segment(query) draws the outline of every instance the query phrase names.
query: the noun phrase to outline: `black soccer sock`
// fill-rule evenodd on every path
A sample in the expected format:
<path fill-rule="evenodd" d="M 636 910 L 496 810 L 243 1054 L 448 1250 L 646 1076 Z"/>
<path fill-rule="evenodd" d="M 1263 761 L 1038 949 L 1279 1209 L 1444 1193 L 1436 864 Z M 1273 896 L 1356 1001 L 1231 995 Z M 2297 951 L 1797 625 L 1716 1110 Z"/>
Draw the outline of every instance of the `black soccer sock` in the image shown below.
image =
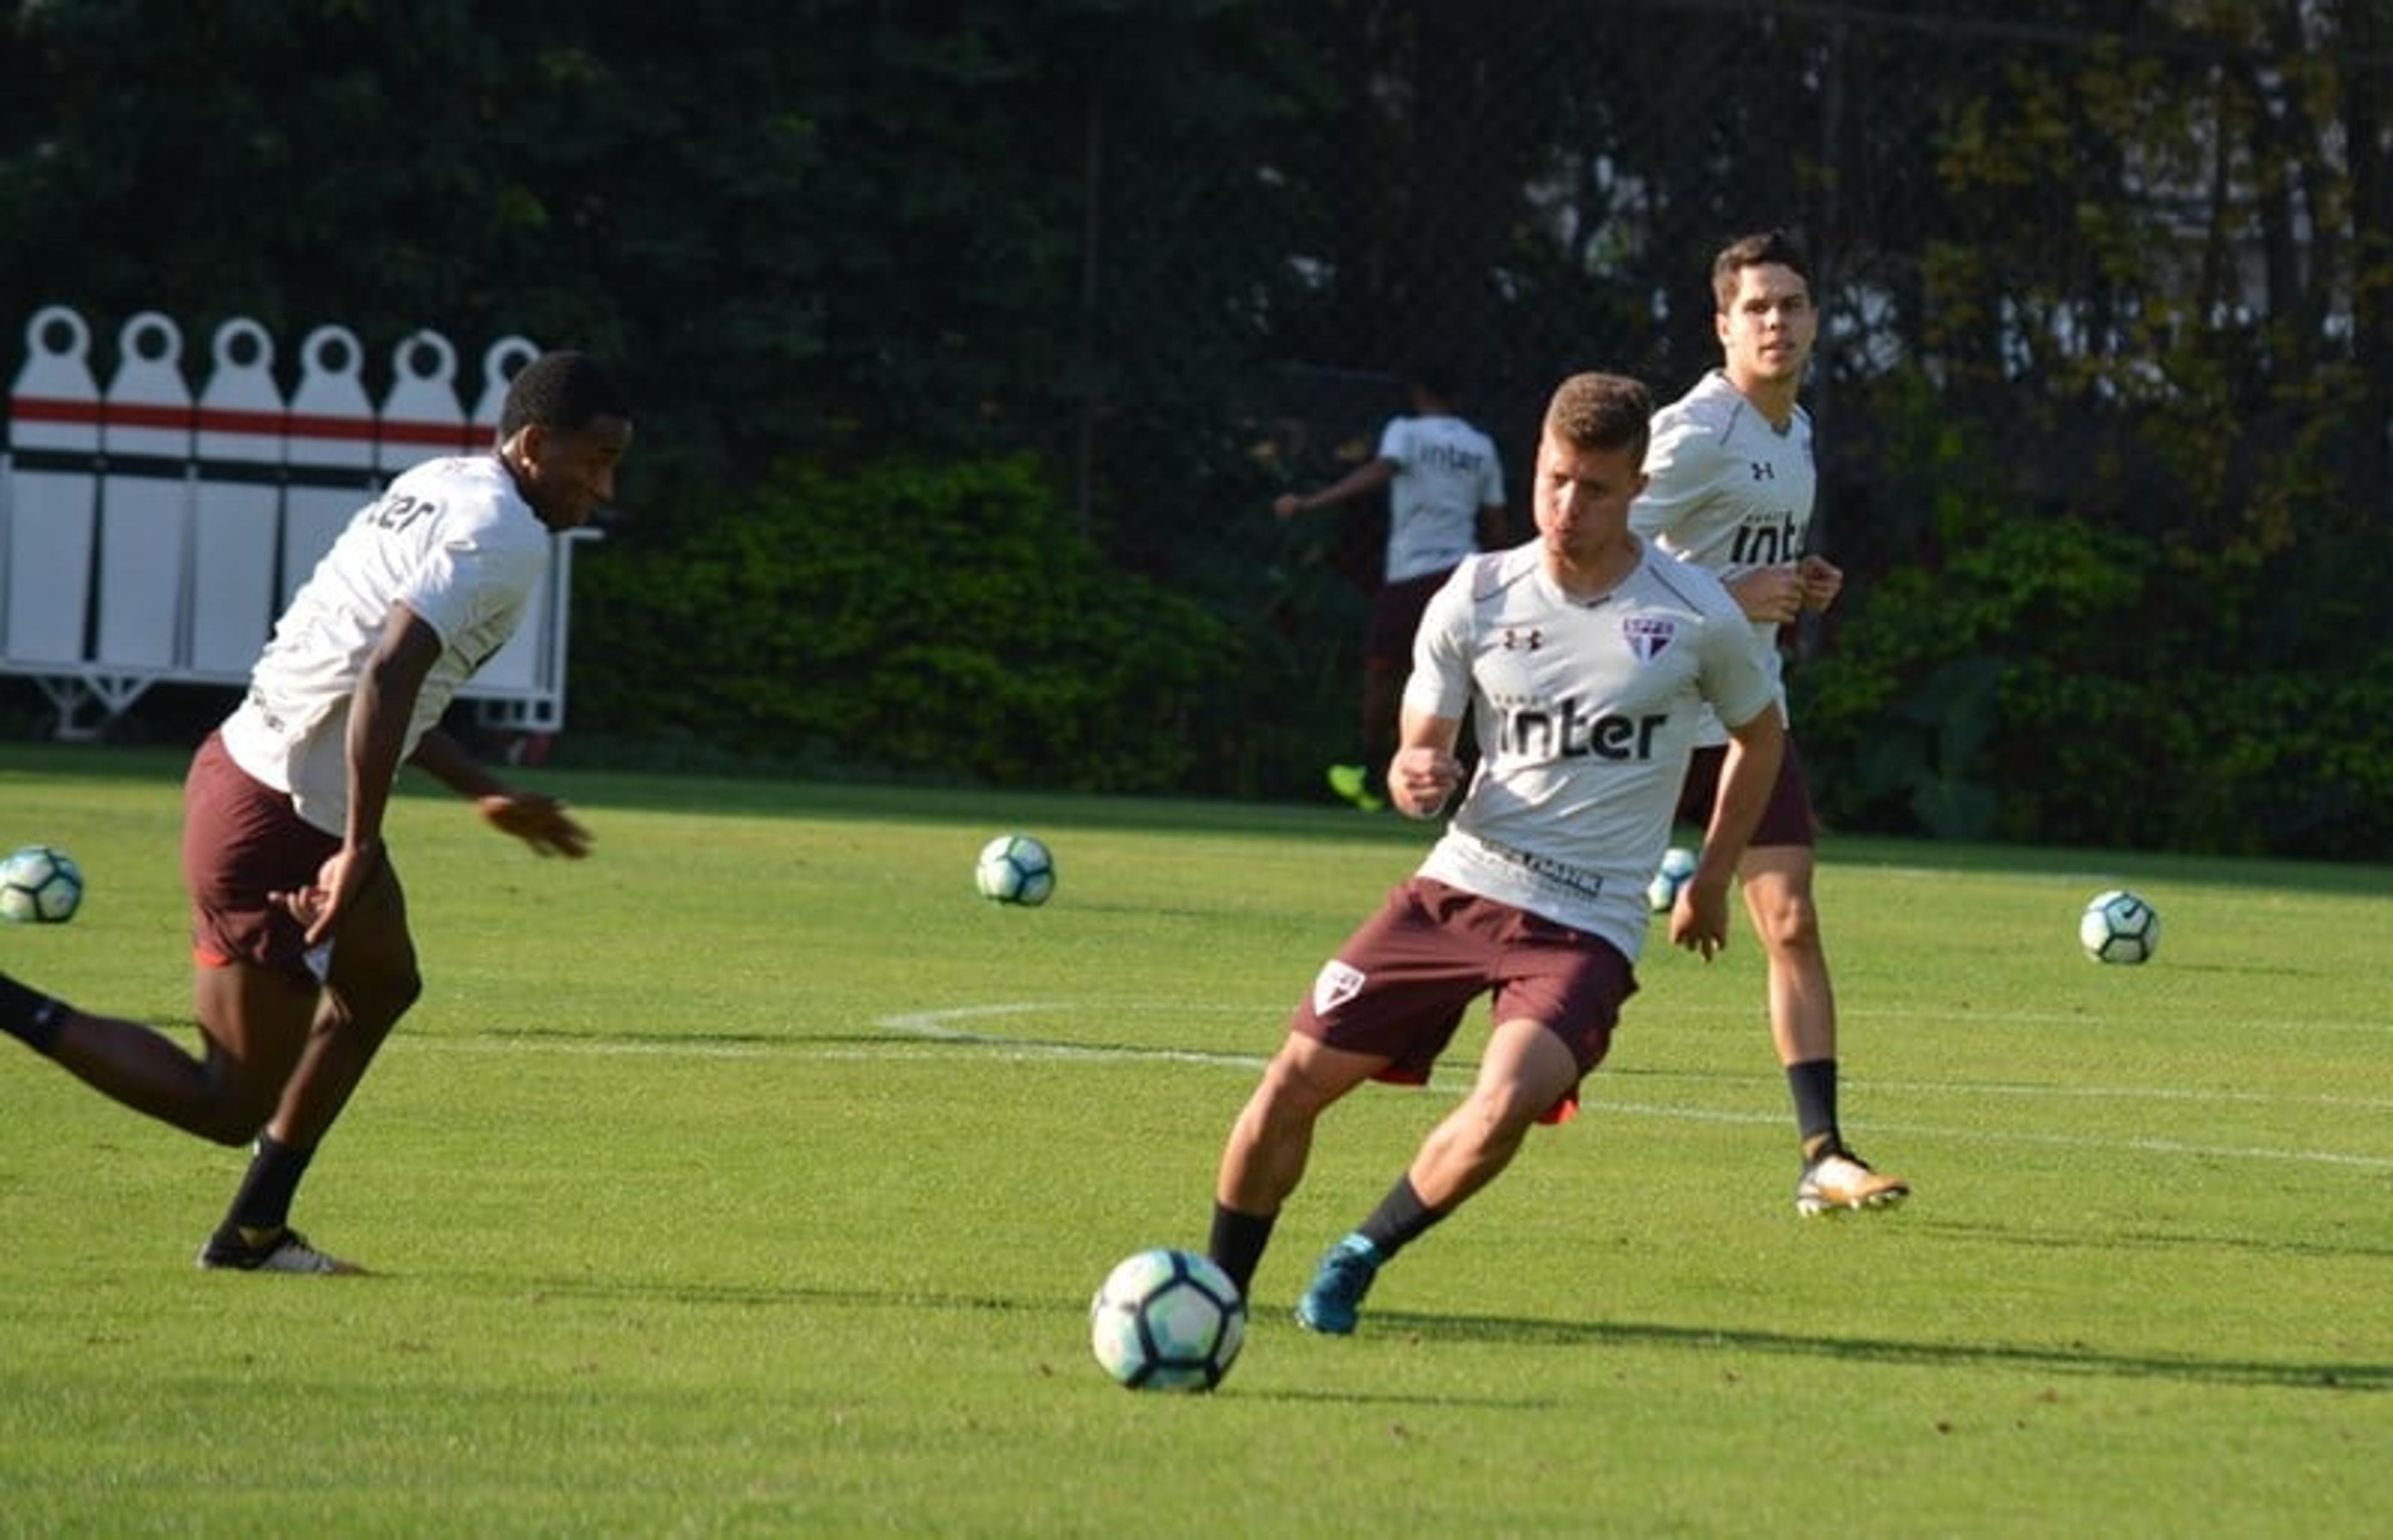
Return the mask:
<path fill-rule="evenodd" d="M 1242 1296 L 1247 1293 L 1253 1274 L 1266 1247 L 1277 1216 L 1243 1213 L 1215 1203 L 1207 1253 L 1236 1285 Z"/>
<path fill-rule="evenodd" d="M 1804 1158 L 1807 1162 L 1841 1144 L 1837 1116 L 1837 1065 L 1834 1057 L 1799 1062 L 1786 1066 L 1785 1073 L 1795 1106 Z"/>
<path fill-rule="evenodd" d="M 1397 1252 L 1445 1217 L 1444 1211 L 1432 1209 L 1422 1199 L 1406 1174 L 1399 1180 L 1355 1232 L 1372 1244 L 1383 1259 L 1392 1259 Z"/>
<path fill-rule="evenodd" d="M 58 1037 L 63 1028 L 70 1009 L 62 1002 L 44 995 L 0 973 L 0 1030 L 19 1038 L 34 1051 L 46 1056 L 54 1051 Z"/>
<path fill-rule="evenodd" d="M 312 1159 L 313 1151 L 297 1150 L 279 1142 L 268 1134 L 260 1133 L 246 1173 L 216 1236 L 227 1244 L 249 1245 L 253 1237 L 271 1235 L 286 1228 L 288 1213 L 296 1187 Z"/>

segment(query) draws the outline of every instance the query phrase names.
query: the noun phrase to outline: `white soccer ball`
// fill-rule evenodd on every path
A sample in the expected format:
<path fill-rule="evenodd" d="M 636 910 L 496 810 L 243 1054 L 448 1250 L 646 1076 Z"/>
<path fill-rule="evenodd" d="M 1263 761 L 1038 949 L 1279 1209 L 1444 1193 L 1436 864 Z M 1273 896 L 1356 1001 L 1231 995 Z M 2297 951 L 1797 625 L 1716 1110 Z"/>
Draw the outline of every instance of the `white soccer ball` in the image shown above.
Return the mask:
<path fill-rule="evenodd" d="M 2103 963 L 2139 964 L 2155 954 L 2161 932 L 2160 917 L 2148 902 L 2132 892 L 2115 889 L 2102 892 L 2090 900 L 2080 916 L 2078 934 L 2088 959 Z"/>
<path fill-rule="evenodd" d="M 1244 1342 L 1248 1311 L 1241 1293 L 1218 1265 L 1200 1253 L 1156 1247 L 1129 1256 L 1112 1270 L 1092 1298 L 1090 1312 L 1092 1351 L 1101 1366 L 1118 1383 L 1135 1390 L 1201 1391 L 1214 1390 L 1232 1367 Z"/>
<path fill-rule="evenodd" d="M 1044 904 L 1055 889 L 1056 874 L 1053 855 L 1042 842 L 1028 835 L 1006 834 L 990 841 L 980 852 L 975 869 L 975 884 L 982 896 L 996 902 L 1027 906 Z"/>
<path fill-rule="evenodd" d="M 0 918 L 11 922 L 60 923 L 72 919 L 81 904 L 85 883 L 78 866 L 63 852 L 48 846 L 36 844 L 19 848 L 0 863 Z"/>
<path fill-rule="evenodd" d="M 1694 852 L 1684 847 L 1672 846 L 1667 850 L 1647 891 L 1650 909 L 1656 914 L 1670 913 L 1680 891 L 1695 869 L 1696 856 Z"/>

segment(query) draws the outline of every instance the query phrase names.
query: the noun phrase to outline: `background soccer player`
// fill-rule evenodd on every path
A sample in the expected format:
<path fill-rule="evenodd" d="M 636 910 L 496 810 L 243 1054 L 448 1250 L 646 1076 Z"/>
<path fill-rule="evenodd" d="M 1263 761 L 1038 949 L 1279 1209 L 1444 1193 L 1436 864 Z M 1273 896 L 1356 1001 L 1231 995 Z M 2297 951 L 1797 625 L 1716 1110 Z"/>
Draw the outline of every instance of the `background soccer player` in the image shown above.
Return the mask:
<path fill-rule="evenodd" d="M 1656 415 L 1645 466 L 1650 483 L 1630 511 L 1630 528 L 1671 554 L 1717 573 L 1752 622 L 1754 647 L 1775 682 L 1780 676 L 1779 631 L 1807 610 L 1827 609 L 1841 590 L 1842 571 L 1818 555 L 1806 554 L 1816 485 L 1811 421 L 1796 398 L 1819 330 L 1808 263 L 1790 237 L 1773 231 L 1739 240 L 1718 254 L 1712 274 L 1723 364 Z M 1746 909 L 1767 957 L 1769 1015 L 1774 1046 L 1790 1085 L 1802 1155 L 1795 1202 L 1802 1214 L 1889 1206 L 1908 1195 L 1907 1182 L 1872 1169 L 1845 1144 L 1838 1120 L 1836 1005 L 1813 895 L 1815 824 L 1799 756 L 1790 735 L 1767 810 L 1738 868 Z M 1733 763 L 1726 733 L 1712 723 L 1692 762 L 1679 816 L 1699 826 L 1706 820 L 1724 763 Z"/>
<path fill-rule="evenodd" d="M 492 453 L 438 459 L 411 469 L 355 516 L 279 621 L 239 707 L 197 750 L 185 787 L 184 868 L 193 906 L 194 997 L 204 1055 L 195 1058 L 166 1036 L 140 1024 L 87 1014 L 0 975 L 0 1026 L 123 1104 L 221 1144 L 256 1141 L 248 1169 L 223 1222 L 198 1255 L 201 1267 L 321 1273 L 359 1271 L 312 1246 L 286 1222 L 297 1182 L 384 1040 L 421 989 L 400 882 L 382 838 L 385 813 L 399 764 L 413 763 L 472 801 L 489 823 L 544 854 L 585 855 L 588 835 L 553 799 L 505 787 L 435 725 L 459 685 L 509 639 L 543 576 L 555 533 L 580 526 L 613 496 L 615 470 L 633 436 L 628 409 L 612 380 L 588 357 L 569 351 L 536 358 L 510 384 Z"/>
<path fill-rule="evenodd" d="M 1458 414 L 1458 388 L 1445 366 L 1421 370 L 1409 388 L 1410 411 L 1385 424 L 1375 458 L 1312 494 L 1282 493 L 1274 502 L 1274 514 L 1283 520 L 1387 489 L 1391 508 L 1381 577 L 1365 635 L 1360 717 L 1362 763 L 1329 765 L 1326 777 L 1335 793 L 1368 812 L 1385 806 L 1380 777 L 1397 741 L 1398 693 L 1420 618 L 1431 597 L 1464 557 L 1501 541 L 1507 512 L 1499 457 L 1491 438 Z"/>

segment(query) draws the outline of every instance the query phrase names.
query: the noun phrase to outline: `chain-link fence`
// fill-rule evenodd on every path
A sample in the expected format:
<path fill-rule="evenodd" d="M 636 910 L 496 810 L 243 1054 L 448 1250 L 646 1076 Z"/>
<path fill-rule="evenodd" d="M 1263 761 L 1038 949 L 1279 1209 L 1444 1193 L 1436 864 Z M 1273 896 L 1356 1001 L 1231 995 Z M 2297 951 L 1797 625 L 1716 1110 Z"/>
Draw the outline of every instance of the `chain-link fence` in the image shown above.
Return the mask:
<path fill-rule="evenodd" d="M 1287 639 L 1278 698 L 1301 702 L 1327 755 L 1350 730 L 1355 643 L 1375 536 L 1363 517 L 1282 529 L 1263 512 L 1271 490 L 1323 484 L 1368 454 L 1415 362 L 1445 360 L 1506 456 L 1516 529 L 1524 535 L 1537 419 L 1551 385 L 1577 368 L 1619 368 L 1673 397 L 1719 359 L 1707 279 L 1710 255 L 1735 234 L 1785 226 L 1811 250 L 1825 324 L 1806 399 L 1820 427 L 1822 489 L 1814 534 L 1861 581 L 1939 555 L 1953 497 L 2089 518 L 2169 543 L 2247 542 L 2252 501 L 2307 495 L 2302 520 L 2351 536 L 2381 574 L 2391 361 L 2393 7 L 2381 0 L 2271 5 L 1880 6 L 1656 0 L 1591 6 L 1496 0 L 1477 5 L 1307 7 L 1275 84 L 1304 101 L 1301 136 L 1143 146 L 1116 113 L 1090 147 L 1109 218 L 1180 223 L 1175 265 L 1091 273 L 1098 312 L 1152 314 L 1185 298 L 1170 360 L 1146 364 L 1133 331 L 1105 338 L 1110 377 L 1126 389 L 1186 368 L 1238 378 L 1247 418 L 1199 431 L 1225 437 L 1196 521 L 1160 532 L 1142 521 L 1146 499 L 1105 500 L 1156 454 L 1124 394 L 1094 402 L 1092 520 L 1108 542 Z M 1276 242 L 1285 263 L 1225 295 L 1213 280 L 1219 252 Z M 2230 452 L 2204 446 L 2203 416 L 2236 440 Z M 2320 414 L 2306 379 L 2339 394 Z M 2296 461 L 2297 492 L 2268 485 Z"/>

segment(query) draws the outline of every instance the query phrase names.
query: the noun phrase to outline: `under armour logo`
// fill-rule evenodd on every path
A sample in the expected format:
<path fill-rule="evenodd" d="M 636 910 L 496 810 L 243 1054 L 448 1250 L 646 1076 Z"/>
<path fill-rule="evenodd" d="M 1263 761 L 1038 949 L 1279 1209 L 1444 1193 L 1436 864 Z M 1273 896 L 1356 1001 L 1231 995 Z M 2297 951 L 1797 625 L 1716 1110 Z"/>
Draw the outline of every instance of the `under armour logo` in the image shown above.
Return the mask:
<path fill-rule="evenodd" d="M 1768 481 L 1774 480 L 1774 465 L 1765 462 L 1750 462 L 1754 481 Z"/>
<path fill-rule="evenodd" d="M 1541 647 L 1543 640 L 1541 628 L 1531 628 L 1524 631 L 1515 627 L 1505 627 L 1500 639 L 1500 645 L 1504 650 L 1510 651 L 1522 650 L 1535 651 Z"/>

